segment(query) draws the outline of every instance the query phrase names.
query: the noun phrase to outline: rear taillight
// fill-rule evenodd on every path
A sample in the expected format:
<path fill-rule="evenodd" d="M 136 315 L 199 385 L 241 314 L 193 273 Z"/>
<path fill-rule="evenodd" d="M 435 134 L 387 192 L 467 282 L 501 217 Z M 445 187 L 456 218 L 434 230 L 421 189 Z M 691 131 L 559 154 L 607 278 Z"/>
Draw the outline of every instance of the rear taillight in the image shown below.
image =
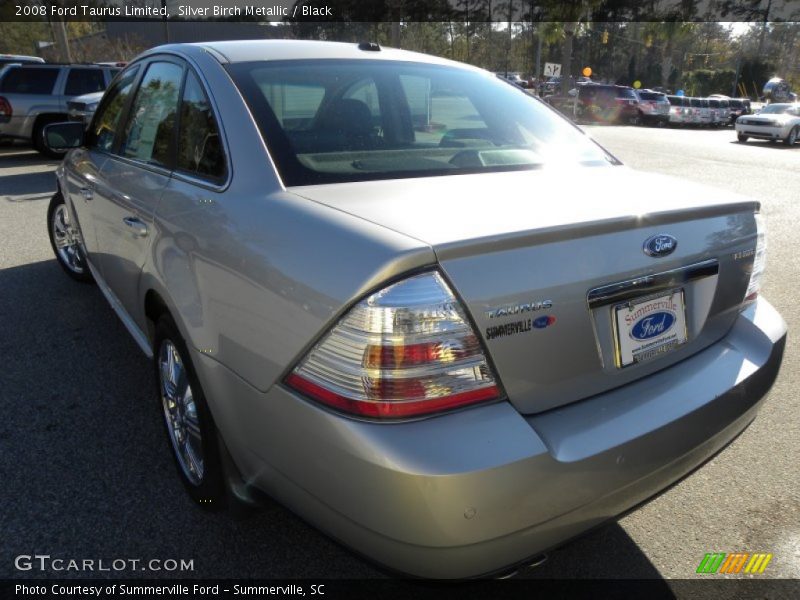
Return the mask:
<path fill-rule="evenodd" d="M 746 292 L 744 302 L 748 303 L 755 300 L 760 290 L 762 277 L 765 269 L 766 259 L 766 223 L 764 217 L 758 213 L 754 215 L 757 228 L 757 238 L 755 252 L 750 279 Z"/>
<path fill-rule="evenodd" d="M 285 379 L 286 384 L 312 399 L 342 411 L 356 415 L 381 418 L 412 417 L 497 399 L 500 395 L 498 384 L 477 337 L 456 297 L 438 272 L 428 272 L 400 281 L 372 294 L 354 306 L 309 352 Z"/>
<path fill-rule="evenodd" d="M 13 114 L 13 110 L 11 105 L 9 101 L 4 97 L 0 96 L 0 116 L 10 118 Z"/>

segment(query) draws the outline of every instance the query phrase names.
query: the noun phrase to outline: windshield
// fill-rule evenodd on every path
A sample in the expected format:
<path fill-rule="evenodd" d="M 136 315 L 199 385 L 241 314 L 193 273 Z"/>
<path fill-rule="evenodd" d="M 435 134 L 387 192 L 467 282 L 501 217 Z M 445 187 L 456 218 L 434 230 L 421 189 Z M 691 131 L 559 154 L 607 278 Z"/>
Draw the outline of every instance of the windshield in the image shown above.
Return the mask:
<path fill-rule="evenodd" d="M 785 104 L 770 104 L 761 109 L 761 114 L 779 114 L 786 113 L 795 115 L 800 114 L 798 110 L 799 105 Z"/>
<path fill-rule="evenodd" d="M 318 60 L 236 63 L 228 68 L 252 111 L 286 186 L 333 182 L 529 169 L 552 164 L 608 164 L 614 160 L 571 124 L 535 98 L 487 73 L 453 67 L 416 63 L 363 60 Z"/>

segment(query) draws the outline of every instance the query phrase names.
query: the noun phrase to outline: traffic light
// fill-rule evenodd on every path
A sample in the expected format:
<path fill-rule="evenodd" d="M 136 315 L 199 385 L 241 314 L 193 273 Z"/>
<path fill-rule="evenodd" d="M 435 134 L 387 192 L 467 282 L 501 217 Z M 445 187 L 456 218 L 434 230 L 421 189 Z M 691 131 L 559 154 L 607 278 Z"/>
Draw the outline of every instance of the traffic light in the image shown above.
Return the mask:
<path fill-rule="evenodd" d="M 602 34 L 602 39 L 601 37 L 602 44 L 607 44 L 608 42 L 609 36 L 609 32 L 607 31 L 603 31 Z"/>

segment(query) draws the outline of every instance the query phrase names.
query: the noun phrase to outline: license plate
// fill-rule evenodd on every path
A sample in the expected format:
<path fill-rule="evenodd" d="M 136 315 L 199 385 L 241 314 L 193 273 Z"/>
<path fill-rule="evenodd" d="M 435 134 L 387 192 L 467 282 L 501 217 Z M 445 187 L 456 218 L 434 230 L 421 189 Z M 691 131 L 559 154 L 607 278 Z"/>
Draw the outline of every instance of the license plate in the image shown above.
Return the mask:
<path fill-rule="evenodd" d="M 682 288 L 660 295 L 636 300 L 614 307 L 614 322 L 616 334 L 616 363 L 619 368 L 650 360 L 671 351 L 687 341 L 684 294 Z"/>

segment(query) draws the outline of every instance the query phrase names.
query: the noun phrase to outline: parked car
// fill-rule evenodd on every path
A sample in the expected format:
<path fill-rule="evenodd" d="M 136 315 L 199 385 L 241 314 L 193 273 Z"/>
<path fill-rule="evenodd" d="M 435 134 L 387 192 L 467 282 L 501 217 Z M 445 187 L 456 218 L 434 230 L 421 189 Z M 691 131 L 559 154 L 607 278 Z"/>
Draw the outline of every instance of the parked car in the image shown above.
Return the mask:
<path fill-rule="evenodd" d="M 691 104 L 688 98 L 681 96 L 670 95 L 666 97 L 670 104 L 669 123 L 673 125 L 680 125 L 691 124 L 692 122 Z"/>
<path fill-rule="evenodd" d="M 667 124 L 670 120 L 670 103 L 667 98 L 666 94 L 649 90 L 635 90 L 638 102 L 639 121 L 646 124 Z"/>
<path fill-rule="evenodd" d="M 702 98 L 692 97 L 689 99 L 691 110 L 691 125 L 700 126 L 706 123 L 711 119 L 707 109 L 704 109 Z"/>
<path fill-rule="evenodd" d="M 710 125 L 714 127 L 719 127 L 727 122 L 727 113 L 723 116 L 723 111 L 719 99 L 715 98 L 709 98 L 708 100 L 711 118 Z"/>
<path fill-rule="evenodd" d="M 55 148 L 74 147 L 57 171 L 58 190 L 48 209 L 48 228 L 57 260 L 71 278 L 95 282 L 152 363 L 167 440 L 181 480 L 197 505 L 215 510 L 260 488 L 318 527 L 380 563 L 414 576 L 456 578 L 499 573 L 630 509 L 679 480 L 725 447 L 753 420 L 779 370 L 787 331 L 783 319 L 759 292 L 765 261 L 764 224 L 757 202 L 693 183 L 630 170 L 543 102 L 473 66 L 371 44 L 264 40 L 168 45 L 142 53 L 113 81 L 87 131 L 80 122 L 48 125 L 44 139 Z M 646 203 L 630 190 L 649 190 Z M 136 445 L 153 443 L 140 431 Z"/>
<path fill-rule="evenodd" d="M 497 72 L 497 76 L 503 79 L 507 80 L 524 89 L 527 89 L 529 86 L 527 80 L 523 79 L 519 73 L 513 72 L 515 73 Z"/>
<path fill-rule="evenodd" d="M 11 138 L 29 140 L 38 151 L 53 157 L 59 157 L 64 155 L 47 149 L 43 142 L 42 133 L 46 124 L 68 120 L 67 102 L 76 96 L 104 90 L 119 69 L 89 65 L 28 64 L 10 67 L 4 71 L 0 80 L 0 138 Z"/>
<path fill-rule="evenodd" d="M 750 100 L 746 98 L 735 98 L 729 100 L 730 105 L 729 124 L 733 125 L 738 117 L 748 114 L 751 114 L 751 107 Z"/>
<path fill-rule="evenodd" d="M 78 96 L 67 102 L 67 111 L 69 120 L 82 122 L 88 125 L 103 96 L 104 92 L 100 91 Z"/>
<path fill-rule="evenodd" d="M 757 115 L 749 115 L 737 118 L 735 125 L 738 141 L 744 143 L 751 137 L 761 139 L 766 139 L 771 142 L 782 141 L 787 145 L 793 146 L 800 136 L 800 103 L 774 103 L 766 105 Z"/>
<path fill-rule="evenodd" d="M 639 120 L 639 102 L 633 87 L 588 83 L 577 86 L 578 95 L 577 118 L 596 121 L 620 123 L 633 123 Z"/>

